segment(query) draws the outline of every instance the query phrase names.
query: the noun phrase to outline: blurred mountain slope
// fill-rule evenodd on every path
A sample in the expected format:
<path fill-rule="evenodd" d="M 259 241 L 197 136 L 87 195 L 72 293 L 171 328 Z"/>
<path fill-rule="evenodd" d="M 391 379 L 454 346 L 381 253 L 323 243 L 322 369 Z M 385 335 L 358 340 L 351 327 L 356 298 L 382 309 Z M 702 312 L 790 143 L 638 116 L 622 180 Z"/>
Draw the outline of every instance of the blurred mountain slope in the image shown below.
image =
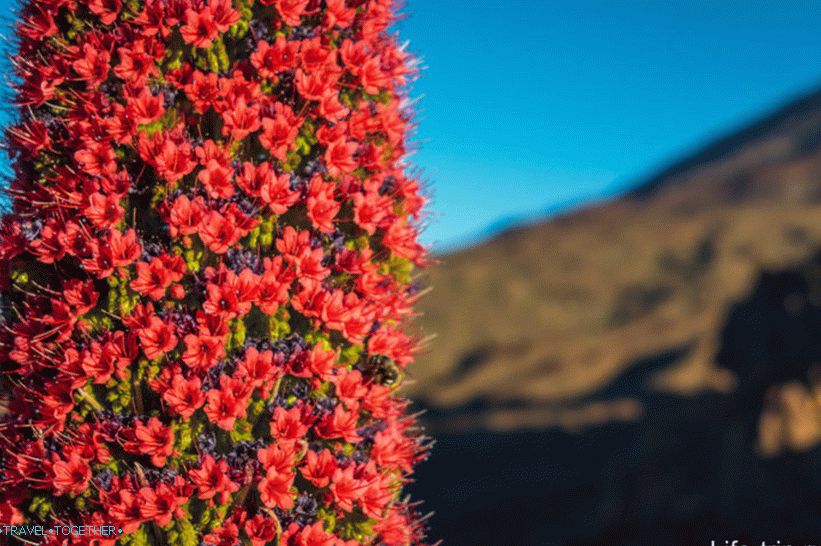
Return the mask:
<path fill-rule="evenodd" d="M 541 223 L 510 230 L 480 246 L 442 257 L 443 262 L 429 273 L 434 292 L 422 301 L 421 328 L 438 336 L 412 371 L 416 380 L 411 395 L 442 415 L 469 407 L 469 427 L 479 423 L 494 428 L 519 427 L 525 418 L 535 426 L 559 420 L 572 424 L 586 417 L 567 414 L 577 401 L 587 402 L 609 386 L 607 399 L 635 393 L 627 385 L 611 383 L 642 360 L 663 358 L 665 365 L 632 378 L 636 381 L 678 393 L 732 389 L 733 377 L 715 366 L 718 333 L 730 305 L 750 292 L 761 270 L 778 269 L 802 262 L 815 253 L 821 242 L 821 92 L 792 104 L 753 126 L 711 145 L 618 200 Z M 614 409 L 616 416 L 631 417 L 637 408 L 623 403 Z"/>
<path fill-rule="evenodd" d="M 801 99 L 675 164 L 619 199 L 540 223 L 510 230 L 481 245 L 446 256 L 429 274 L 434 291 L 422 301 L 421 331 L 438 335 L 414 368 L 410 394 L 427 410 L 426 422 L 440 443 L 419 474 L 418 493 L 434 511 L 434 534 L 452 544 L 694 544 L 723 532 L 738 534 L 714 539 L 765 539 L 755 534 L 782 532 L 781 538 L 821 540 L 821 369 L 821 91 Z M 511 523 L 500 530 L 499 517 Z"/>

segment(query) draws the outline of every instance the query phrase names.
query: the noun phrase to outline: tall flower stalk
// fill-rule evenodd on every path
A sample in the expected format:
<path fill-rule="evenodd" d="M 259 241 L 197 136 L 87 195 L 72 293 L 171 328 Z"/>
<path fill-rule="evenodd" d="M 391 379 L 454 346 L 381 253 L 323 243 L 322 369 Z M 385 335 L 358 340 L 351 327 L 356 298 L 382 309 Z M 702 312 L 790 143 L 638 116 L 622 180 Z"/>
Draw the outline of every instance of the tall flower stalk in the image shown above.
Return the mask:
<path fill-rule="evenodd" d="M 413 269 L 426 260 L 416 230 L 424 200 L 404 160 L 411 113 L 404 92 L 413 74 L 413 62 L 388 29 L 395 16 L 391 0 L 31 0 L 21 8 L 15 64 L 18 120 L 6 131 L 14 172 L 9 189 L 12 209 L 0 223 L 1 386 L 9 403 L 0 421 L 0 524 L 115 526 L 115 536 L 45 534 L 40 544 L 327 546 L 362 544 L 407 545 L 424 543 L 421 520 L 402 490 L 428 446 L 398 389 L 420 341 L 407 324 L 417 295 Z"/>

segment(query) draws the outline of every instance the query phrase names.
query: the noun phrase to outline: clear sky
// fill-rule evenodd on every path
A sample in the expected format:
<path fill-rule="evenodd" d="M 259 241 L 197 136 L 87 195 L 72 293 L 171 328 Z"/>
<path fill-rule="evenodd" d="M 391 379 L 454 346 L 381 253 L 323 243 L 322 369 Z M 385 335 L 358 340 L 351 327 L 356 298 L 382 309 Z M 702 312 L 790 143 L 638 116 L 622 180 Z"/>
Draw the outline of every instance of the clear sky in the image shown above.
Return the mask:
<path fill-rule="evenodd" d="M 440 250 L 474 241 L 511 219 L 536 218 L 549 210 L 618 193 L 673 159 L 821 84 L 821 5 L 820 1 L 700 0 L 408 0 L 399 30 L 426 67 L 413 90 L 419 100 L 417 165 L 421 166 L 433 192 L 431 222 L 423 238 Z"/>

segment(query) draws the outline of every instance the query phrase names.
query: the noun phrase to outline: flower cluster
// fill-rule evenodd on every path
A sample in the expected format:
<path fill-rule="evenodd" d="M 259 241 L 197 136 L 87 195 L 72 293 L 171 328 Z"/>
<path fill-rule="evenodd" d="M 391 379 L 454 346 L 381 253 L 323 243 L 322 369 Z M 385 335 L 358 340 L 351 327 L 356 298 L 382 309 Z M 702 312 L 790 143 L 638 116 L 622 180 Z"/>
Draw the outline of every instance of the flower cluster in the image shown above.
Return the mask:
<path fill-rule="evenodd" d="M 401 493 L 428 444 L 397 390 L 420 342 L 408 323 L 418 293 L 413 270 L 425 262 L 425 250 L 416 240 L 424 199 L 404 160 L 410 120 L 406 89 L 414 74 L 413 61 L 388 31 L 395 15 L 391 0 L 31 0 L 21 9 L 16 56 L 18 119 L 6 132 L 15 174 L 9 188 L 13 209 L 0 221 L 0 387 L 9 399 L 0 426 L 0 522 L 11 524 L 117 525 L 124 533 L 115 538 L 45 536 L 42 544 L 266 546 L 410 545 L 424 543 L 424 530 L 415 505 Z"/>

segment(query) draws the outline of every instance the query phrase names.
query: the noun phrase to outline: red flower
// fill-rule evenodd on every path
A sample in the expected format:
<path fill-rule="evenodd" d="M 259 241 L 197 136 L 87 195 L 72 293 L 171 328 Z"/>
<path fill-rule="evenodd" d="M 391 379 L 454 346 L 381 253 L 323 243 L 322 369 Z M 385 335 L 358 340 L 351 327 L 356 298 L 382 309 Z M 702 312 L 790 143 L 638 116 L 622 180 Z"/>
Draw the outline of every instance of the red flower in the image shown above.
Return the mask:
<path fill-rule="evenodd" d="M 326 0 L 327 8 L 325 23 L 326 27 L 331 28 L 336 27 L 344 29 L 349 27 L 353 22 L 355 18 L 356 12 L 354 8 L 350 8 L 346 6 L 346 0 Z"/>
<path fill-rule="evenodd" d="M 371 235 L 387 220 L 391 219 L 393 201 L 389 196 L 381 195 L 377 191 L 372 191 L 365 194 L 359 193 L 354 194 L 353 198 L 354 208 L 354 220 L 358 226 Z"/>
<path fill-rule="evenodd" d="M 69 279 L 64 282 L 62 295 L 66 303 L 70 305 L 78 316 L 81 316 L 93 309 L 96 305 L 100 294 L 95 290 L 93 282 L 90 280 Z"/>
<path fill-rule="evenodd" d="M 330 379 L 336 386 L 335 393 L 336 397 L 347 407 L 352 408 L 356 407 L 360 400 L 364 399 L 368 392 L 368 388 L 366 387 L 364 378 L 359 370 L 347 370 L 340 371 L 338 375 Z"/>
<path fill-rule="evenodd" d="M 220 428 L 229 431 L 233 430 L 236 419 L 245 417 L 250 391 L 250 386 L 241 382 L 234 381 L 223 375 L 220 380 L 220 389 L 210 389 L 206 395 L 206 404 L 204 410 L 209 419 Z"/>
<path fill-rule="evenodd" d="M 213 159 L 208 161 L 205 169 L 201 170 L 198 175 L 198 180 L 202 182 L 211 197 L 217 199 L 228 199 L 234 194 L 233 175 L 233 170 L 220 164 L 217 160 Z"/>
<path fill-rule="evenodd" d="M 409 544 L 418 539 L 419 530 L 418 525 L 409 520 L 408 516 L 399 512 L 395 507 L 387 513 L 375 526 L 387 546 L 399 546 Z"/>
<path fill-rule="evenodd" d="M 48 130 L 45 124 L 38 120 L 26 121 L 16 126 L 9 127 L 7 131 L 9 140 L 18 149 L 24 151 L 24 156 L 28 158 L 34 157 L 41 151 L 51 146 L 51 141 Z"/>
<path fill-rule="evenodd" d="M 336 69 L 336 51 L 326 45 L 321 38 L 316 37 L 302 42 L 300 54 L 301 65 L 304 70 L 308 72 L 313 72 L 325 69 L 332 70 Z"/>
<path fill-rule="evenodd" d="M 162 424 L 156 417 L 152 417 L 148 421 L 147 425 L 138 422 L 135 427 L 133 435 L 134 437 L 133 441 L 126 442 L 125 446 L 127 450 L 132 450 L 136 453 L 149 456 L 153 465 L 159 467 L 164 466 L 167 458 L 172 455 L 173 451 L 174 435 L 171 427 Z"/>
<path fill-rule="evenodd" d="M 417 456 L 415 448 L 404 434 L 405 430 L 393 420 L 389 420 L 392 426 L 387 427 L 385 430 L 378 432 L 375 436 L 372 451 L 373 460 L 378 464 L 397 467 L 402 469 L 407 472 L 411 471 L 413 463 L 417 460 Z"/>
<path fill-rule="evenodd" d="M 310 243 L 311 232 L 304 230 L 298 233 L 289 225 L 284 229 L 281 237 L 276 241 L 276 247 L 294 267 L 298 276 L 303 280 L 323 280 L 329 273 L 328 269 L 323 266 L 324 253 L 321 248 L 311 248 Z M 306 287 L 311 283 L 303 283 Z"/>
<path fill-rule="evenodd" d="M 209 299 L 203 306 L 204 311 L 222 315 L 226 320 L 245 315 L 250 311 L 252 302 L 256 299 L 259 282 L 259 278 L 249 269 L 244 269 L 239 276 L 229 271 L 225 273 L 225 277 L 219 285 L 209 284 L 207 291 Z"/>
<path fill-rule="evenodd" d="M 114 115 L 106 121 L 106 128 L 113 141 L 119 144 L 129 144 L 139 129 L 137 122 L 134 118 L 131 111 L 125 107 L 119 104 L 113 105 Z"/>
<path fill-rule="evenodd" d="M 290 473 L 295 463 L 297 454 L 294 444 L 274 444 L 266 448 L 257 449 L 257 457 L 262 466 L 265 471 L 274 470 L 279 473 Z"/>
<path fill-rule="evenodd" d="M 196 314 L 196 319 L 199 329 L 200 336 L 215 338 L 218 340 L 222 340 L 228 333 L 228 327 L 224 319 L 218 315 L 209 315 L 200 310 Z"/>
<path fill-rule="evenodd" d="M 191 200 L 186 195 L 180 195 L 174 202 L 169 211 L 169 231 L 172 237 L 176 237 L 179 235 L 190 235 L 196 233 L 203 218 L 205 213 L 205 203 L 201 196 Z"/>
<path fill-rule="evenodd" d="M 248 105 L 244 98 L 240 98 L 233 107 L 227 110 L 223 115 L 224 125 L 221 133 L 225 136 L 229 135 L 235 140 L 242 140 L 250 134 L 260 129 L 261 123 L 259 112 L 259 107 L 255 105 Z"/>
<path fill-rule="evenodd" d="M 304 316 L 309 318 L 318 316 L 320 311 L 324 295 L 321 289 L 321 284 L 317 281 L 313 279 L 307 279 L 299 281 L 300 290 L 291 298 L 290 303 L 293 308 Z"/>
<path fill-rule="evenodd" d="M 106 80 L 109 68 L 110 54 L 106 51 L 97 49 L 89 44 L 84 44 L 82 51 L 83 56 L 73 62 L 73 68 L 81 80 L 86 80 L 91 87 L 96 87 Z"/>
<path fill-rule="evenodd" d="M 188 97 L 192 102 L 196 111 L 200 113 L 204 113 L 213 105 L 219 96 L 219 90 L 217 85 L 218 79 L 216 74 L 212 73 L 205 75 L 199 71 L 195 71 L 189 83 L 185 85 L 184 90 Z"/>
<path fill-rule="evenodd" d="M 339 355 L 337 351 L 324 348 L 321 344 L 316 344 L 306 353 L 306 366 L 312 373 L 321 378 L 325 379 L 331 376 Z"/>
<path fill-rule="evenodd" d="M 280 306 L 288 302 L 289 291 L 294 278 L 293 270 L 289 269 L 280 255 L 272 259 L 266 257 L 264 263 L 265 270 L 261 277 L 258 289 L 256 302 L 262 312 L 269 315 L 273 315 Z"/>
<path fill-rule="evenodd" d="M 309 409 L 305 406 L 295 406 L 289 410 L 279 407 L 274 410 L 274 414 L 270 426 L 272 436 L 279 441 L 285 443 L 294 441 L 302 437 L 312 425 L 313 420 L 309 418 Z"/>
<path fill-rule="evenodd" d="M 273 541 L 277 533 L 277 528 L 273 520 L 265 517 L 261 514 L 259 514 L 245 522 L 245 531 L 249 538 L 252 546 L 263 546 Z"/>
<path fill-rule="evenodd" d="M 93 176 L 112 175 L 117 171 L 116 157 L 113 149 L 107 144 L 96 142 L 90 142 L 86 148 L 81 149 L 74 153 L 74 157 L 86 173 Z"/>
<path fill-rule="evenodd" d="M 112 227 L 122 219 L 125 212 L 121 206 L 119 197 L 115 195 L 104 195 L 98 191 L 88 196 L 88 206 L 85 210 L 86 217 L 97 227 L 101 229 L 106 229 Z"/>
<path fill-rule="evenodd" d="M 221 165 L 228 166 L 232 161 L 232 156 L 229 150 L 209 139 L 196 148 L 196 156 L 201 165 L 207 165 L 211 160 L 215 160 Z"/>
<path fill-rule="evenodd" d="M 342 174 L 347 174 L 352 172 L 359 165 L 354 156 L 359 146 L 354 142 L 343 139 L 339 139 L 329 144 L 324 156 L 328 166 L 328 172 L 331 177 L 336 177 Z"/>
<path fill-rule="evenodd" d="M 151 323 L 151 319 L 156 316 L 154 312 L 154 307 L 152 303 L 142 304 L 144 303 L 137 303 L 129 316 L 123 317 L 124 324 L 131 329 L 138 330 L 149 327 Z"/>
<path fill-rule="evenodd" d="M 130 82 L 138 86 L 144 84 L 147 78 L 157 74 L 157 68 L 154 61 L 154 57 L 148 53 L 148 42 L 139 39 L 132 47 L 121 47 L 117 49 L 119 60 L 119 64 L 114 68 L 114 72 L 117 77 L 127 82 Z"/>
<path fill-rule="evenodd" d="M 9 525 L 15 525 L 19 526 L 25 522 L 24 514 L 20 507 L 21 507 L 25 499 L 25 494 L 20 491 L 16 491 L 7 494 L 5 499 L 0 504 L 0 518 L 4 521 L 9 522 Z"/>
<path fill-rule="evenodd" d="M 180 2 L 172 2 L 170 6 L 163 0 L 147 0 L 144 4 L 144 9 L 135 17 L 134 22 L 141 25 L 143 33 L 147 36 L 152 37 L 161 32 L 167 32 L 167 25 L 173 26 L 179 23 L 180 19 L 169 7 L 184 5 Z"/>
<path fill-rule="evenodd" d="M 326 487 L 330 483 L 331 479 L 338 467 L 335 459 L 328 449 L 324 449 L 318 454 L 312 450 L 307 451 L 304 464 L 300 469 L 302 476 L 316 487 L 321 488 Z"/>
<path fill-rule="evenodd" d="M 140 344 L 145 355 L 148 359 L 153 360 L 162 356 L 174 349 L 177 345 L 178 339 L 174 334 L 174 328 L 157 317 L 151 317 L 149 326 L 140 330 Z"/>
<path fill-rule="evenodd" d="M 298 524 L 294 523 L 290 525 L 287 531 L 283 536 L 287 537 L 287 543 L 290 546 L 334 546 L 339 542 L 335 535 L 329 533 L 324 530 L 322 521 L 318 521 L 313 524 L 301 528 Z"/>
<path fill-rule="evenodd" d="M 343 438 L 349 443 L 356 443 L 360 442 L 362 438 L 358 435 L 358 429 L 357 425 L 359 417 L 359 408 L 353 407 L 350 411 L 345 409 L 342 405 L 337 405 L 332 413 L 326 414 L 318 423 L 316 429 L 316 434 L 321 438 Z"/>
<path fill-rule="evenodd" d="M 279 36 L 272 45 L 263 40 L 258 43 L 256 51 L 252 54 L 250 59 L 252 64 L 257 70 L 261 76 L 265 78 L 274 79 L 278 73 L 293 69 L 297 66 L 300 41 L 288 41 L 284 36 Z"/>
<path fill-rule="evenodd" d="M 346 295 L 340 290 L 335 290 L 330 296 L 325 298 L 320 309 L 319 317 L 328 329 L 341 331 L 351 315 L 352 308 L 351 301 L 346 301 Z M 357 297 L 352 294 L 353 298 Z"/>
<path fill-rule="evenodd" d="M 160 177 L 171 183 L 175 183 L 181 178 L 189 173 L 196 167 L 196 163 L 193 159 L 193 153 L 189 145 L 185 144 L 177 144 L 170 140 L 165 140 L 161 145 L 156 155 L 150 156 L 150 159 L 154 164 Z"/>
<path fill-rule="evenodd" d="M 137 530 L 145 519 L 143 515 L 143 497 L 138 495 L 131 491 L 126 489 L 118 489 L 114 495 L 110 495 L 106 504 L 108 510 L 108 514 L 115 520 L 120 528 L 122 528 L 124 534 L 130 534 Z"/>
<path fill-rule="evenodd" d="M 58 32 L 58 28 L 51 13 L 47 8 L 36 5 L 32 5 L 32 12 L 22 20 L 18 27 L 18 32 L 22 35 L 34 41 L 42 41 Z"/>
<path fill-rule="evenodd" d="M 183 518 L 185 513 L 182 507 L 188 502 L 188 497 L 183 486 L 184 482 L 181 476 L 176 476 L 172 484 L 162 483 L 157 484 L 155 488 L 143 487 L 139 490 L 143 503 L 141 507 L 141 515 L 147 520 L 153 520 L 158 526 L 163 527 L 171 523 L 174 518 Z"/>
<path fill-rule="evenodd" d="M 240 400 L 236 399 L 231 392 L 217 389 L 212 389 L 206 394 L 207 402 L 204 410 L 210 421 L 220 428 L 229 431 L 233 430 L 236 419 L 244 415 L 245 410 Z"/>
<path fill-rule="evenodd" d="M 267 507 L 276 507 L 286 510 L 291 509 L 294 505 L 294 500 L 293 495 L 290 490 L 294 481 L 294 477 L 293 473 L 284 473 L 278 472 L 276 468 L 270 468 L 263 479 L 259 483 L 257 487 L 260 495 L 260 499 Z"/>
<path fill-rule="evenodd" d="M 321 116 L 330 122 L 338 122 L 348 116 L 350 109 L 344 106 L 339 100 L 338 95 L 330 93 L 322 97 L 319 106 L 318 111 Z"/>
<path fill-rule="evenodd" d="M 190 380 L 186 380 L 182 375 L 178 374 L 173 377 L 170 389 L 166 390 L 162 395 L 163 400 L 168 404 L 172 411 L 186 419 L 190 418 L 196 410 L 203 406 L 205 399 L 205 394 L 202 390 L 202 382 L 198 377 L 194 376 Z"/>
<path fill-rule="evenodd" d="M 90 241 L 88 244 L 89 256 L 82 260 L 82 266 L 86 272 L 92 274 L 101 279 L 109 276 L 113 273 L 115 265 L 111 247 L 100 243 L 97 241 Z"/>
<path fill-rule="evenodd" d="M 390 84 L 390 76 L 386 74 L 382 69 L 381 59 L 374 57 L 369 57 L 362 66 L 359 71 L 360 80 L 365 91 L 370 94 L 375 95 Z"/>
<path fill-rule="evenodd" d="M 212 252 L 219 254 L 224 254 L 230 247 L 234 245 L 242 238 L 243 234 L 239 227 L 235 225 L 231 218 L 224 216 L 216 211 L 210 211 L 203 219 L 199 228 L 199 236 Z"/>
<path fill-rule="evenodd" d="M 225 356 L 224 340 L 217 338 L 190 334 L 185 336 L 184 340 L 187 348 L 182 357 L 183 362 L 193 369 L 197 369 L 206 370 L 212 367 L 218 361 Z"/>
<path fill-rule="evenodd" d="M 80 495 L 87 489 L 92 475 L 91 469 L 88 463 L 76 454 L 71 454 L 67 460 L 57 460 L 52 464 L 53 482 L 57 494 L 62 495 L 67 493 L 73 495 Z"/>
<path fill-rule="evenodd" d="M 56 230 L 51 224 L 44 226 L 40 234 L 40 238 L 35 240 L 30 243 L 30 249 L 40 262 L 48 264 L 58 262 L 66 254 L 66 248 L 63 244 L 64 234 Z"/>
<path fill-rule="evenodd" d="M 268 177 L 265 184 L 261 187 L 261 195 L 262 199 L 270 208 L 274 214 L 284 214 L 292 206 L 298 202 L 300 196 L 299 192 L 291 188 L 290 177 L 287 173 L 276 176 Z"/>
<path fill-rule="evenodd" d="M 288 261 L 297 262 L 297 257 L 304 256 L 306 252 L 310 252 L 311 236 L 311 232 L 307 230 L 296 231 L 292 226 L 287 226 L 282 231 L 282 235 L 277 241 L 277 250 L 284 256 L 288 256 Z"/>
<path fill-rule="evenodd" d="M 200 462 L 200 468 L 189 471 L 189 477 L 198 490 L 198 498 L 204 500 L 212 499 L 219 494 L 219 502 L 224 505 L 230 499 L 230 495 L 239 489 L 239 485 L 231 480 L 228 475 L 229 468 L 227 463 L 223 460 L 216 461 L 211 455 L 205 455 Z"/>
<path fill-rule="evenodd" d="M 85 352 L 81 366 L 86 376 L 96 384 L 104 384 L 108 382 L 112 376 L 115 370 L 115 362 L 110 353 L 104 353 L 100 344 L 95 342 L 91 344 L 89 350 Z"/>
<path fill-rule="evenodd" d="M 363 513 L 369 517 L 378 520 L 382 518 L 386 507 L 391 501 L 393 496 L 391 492 L 392 486 L 389 480 L 376 478 L 366 489 L 358 500 Z"/>
<path fill-rule="evenodd" d="M 296 116 L 291 108 L 280 103 L 275 103 L 274 108 L 275 118 L 262 118 L 262 133 L 259 138 L 260 142 L 273 156 L 281 161 L 287 161 L 287 153 L 293 146 L 303 120 Z"/>
<path fill-rule="evenodd" d="M 88 6 L 90 11 L 99 17 L 101 22 L 106 25 L 110 25 L 115 22 L 122 7 L 120 0 L 91 0 Z"/>
<path fill-rule="evenodd" d="M 336 91 L 337 82 L 339 77 L 339 71 L 326 69 L 309 73 L 299 69 L 296 72 L 296 87 L 298 91 L 305 99 L 310 100 L 320 101 L 327 95 Z"/>
<path fill-rule="evenodd" d="M 250 162 L 245 162 L 240 175 L 236 180 L 237 186 L 250 197 L 259 198 L 262 194 L 262 188 L 270 183 L 275 178 L 275 174 L 269 162 L 264 162 L 256 166 Z"/>
<path fill-rule="evenodd" d="M 239 543 L 240 527 L 233 520 L 229 520 L 218 525 L 212 528 L 210 532 L 203 537 L 203 543 L 218 546 L 224 546 L 235 545 Z M 242 512 L 236 511 L 235 516 L 239 515 Z"/>
<path fill-rule="evenodd" d="M 230 109 L 234 108 L 239 100 L 244 100 L 247 105 L 257 105 L 262 98 L 262 94 L 260 84 L 253 80 L 246 79 L 242 71 L 236 69 L 231 77 L 224 77 L 219 79 L 219 87 L 222 98 L 215 107 L 220 113 L 224 113 Z"/>
<path fill-rule="evenodd" d="M 335 183 L 323 181 L 321 177 L 317 176 L 311 180 L 309 193 L 306 205 L 308 210 L 308 216 L 315 228 L 324 233 L 331 233 L 335 230 L 332 221 L 337 214 L 342 205 L 334 199 Z"/>
<path fill-rule="evenodd" d="M 137 278 L 131 281 L 130 287 L 142 295 L 146 295 L 156 302 L 164 297 L 167 289 L 172 282 L 172 273 L 166 269 L 165 265 L 161 259 L 154 257 L 150 263 L 142 262 L 136 262 L 136 268 Z"/>
<path fill-rule="evenodd" d="M 126 377 L 126 371 L 131 364 L 137 359 L 139 351 L 135 334 L 119 331 L 112 334 L 103 349 L 105 355 L 113 359 L 116 370 L 117 377 L 121 379 Z"/>
<path fill-rule="evenodd" d="M 116 267 L 128 266 L 135 261 L 142 251 L 141 245 L 137 242 L 135 230 L 131 229 L 124 234 L 116 230 L 110 232 L 108 243 L 108 247 L 111 251 L 112 265 Z"/>
<path fill-rule="evenodd" d="M 273 3 L 282 18 L 288 25 L 297 26 L 301 23 L 301 17 L 304 13 L 309 1 L 310 0 L 273 0 Z M 270 5 L 271 1 L 267 0 L 262 4 Z"/>
<path fill-rule="evenodd" d="M 201 10 L 187 9 L 185 16 L 185 24 L 180 28 L 180 32 L 185 42 L 199 48 L 208 48 L 213 40 L 220 32 L 214 19 L 212 11 L 207 9 Z"/>
<path fill-rule="evenodd" d="M 149 124 L 161 118 L 165 111 L 163 104 L 163 96 L 159 94 L 155 95 L 147 88 L 144 88 L 139 95 L 128 100 L 128 105 L 129 111 L 135 120 L 137 124 Z"/>
<path fill-rule="evenodd" d="M 389 226 L 381 242 L 391 250 L 393 254 L 401 258 L 405 258 L 414 262 L 419 262 L 421 258 L 425 253 L 425 249 L 418 243 L 416 230 L 408 224 L 406 219 L 396 221 Z"/>
<path fill-rule="evenodd" d="M 343 510 L 347 512 L 352 512 L 354 508 L 353 503 L 361 498 L 365 487 L 361 482 L 354 477 L 354 467 L 350 466 L 345 469 L 339 468 L 335 470 L 330 482 L 330 490 L 337 505 Z"/>
<path fill-rule="evenodd" d="M 15 223 L 8 221 L 11 218 L 5 217 L 0 220 L 0 257 L 4 260 L 10 260 L 22 253 L 26 250 L 27 241 L 26 237 L 24 237 L 19 223 Z"/>
<path fill-rule="evenodd" d="M 20 87 L 20 91 L 19 102 L 21 106 L 39 106 L 54 97 L 55 91 L 61 82 L 61 80 L 50 79 L 50 70 L 45 69 L 29 75 Z"/>
<path fill-rule="evenodd" d="M 224 33 L 228 31 L 230 27 L 239 21 L 241 16 L 239 12 L 233 8 L 231 0 L 211 0 L 207 6 L 210 11 L 214 22 L 219 32 Z"/>
<path fill-rule="evenodd" d="M 274 366 L 273 359 L 273 352 L 269 350 L 260 353 L 255 347 L 251 347 L 246 350 L 243 360 L 239 362 L 237 369 L 237 376 L 246 381 L 253 387 L 258 387 L 272 380 L 277 375 L 278 371 Z"/>

